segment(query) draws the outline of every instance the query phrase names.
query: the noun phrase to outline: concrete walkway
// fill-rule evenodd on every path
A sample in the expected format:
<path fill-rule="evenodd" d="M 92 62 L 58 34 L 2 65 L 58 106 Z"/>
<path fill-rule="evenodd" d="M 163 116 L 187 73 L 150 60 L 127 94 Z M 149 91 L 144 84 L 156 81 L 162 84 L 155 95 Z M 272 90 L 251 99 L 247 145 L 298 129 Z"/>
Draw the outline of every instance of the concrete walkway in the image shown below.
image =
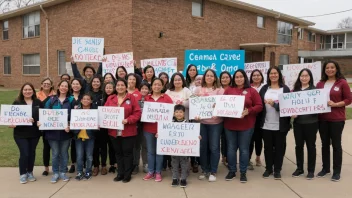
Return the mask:
<path fill-rule="evenodd" d="M 152 181 L 142 181 L 144 174 L 140 173 L 134 177 L 130 183 L 126 184 L 120 182 L 116 183 L 111 180 L 116 176 L 110 173 L 104 176 L 100 175 L 91 179 L 90 181 L 76 181 L 73 179 L 67 183 L 60 181 L 56 184 L 50 184 L 50 177 L 41 176 L 44 167 L 35 167 L 35 174 L 37 181 L 32 183 L 28 183 L 24 185 L 19 183 L 18 168 L 0 168 L 0 198 L 59 198 L 63 197 L 68 198 L 72 197 L 97 198 L 154 198 L 158 197 L 177 198 L 203 198 L 214 197 L 219 198 L 224 197 L 258 198 L 262 197 L 279 198 L 348 198 L 352 197 L 352 135 L 350 132 L 352 129 L 352 121 L 347 121 L 343 136 L 343 141 L 344 153 L 343 160 L 342 177 L 341 181 L 336 183 L 330 181 L 331 174 L 328 178 L 319 178 L 309 181 L 303 177 L 297 178 L 292 178 L 290 174 L 296 169 L 295 160 L 293 132 L 289 132 L 287 149 L 282 172 L 282 180 L 266 179 L 261 178 L 265 167 L 255 167 L 255 171 L 248 171 L 248 183 L 244 184 L 240 183 L 238 177 L 233 181 L 225 181 L 224 178 L 227 173 L 226 169 L 221 163 L 219 166 L 218 181 L 211 183 L 207 181 L 199 181 L 197 178 L 198 174 L 191 174 L 188 180 L 189 184 L 186 189 L 171 187 L 171 172 L 167 171 L 163 172 L 164 180 L 160 183 Z M 321 170 L 321 143 L 318 135 L 317 142 L 317 158 L 316 173 Z M 69 175 L 74 178 L 74 173 Z"/>

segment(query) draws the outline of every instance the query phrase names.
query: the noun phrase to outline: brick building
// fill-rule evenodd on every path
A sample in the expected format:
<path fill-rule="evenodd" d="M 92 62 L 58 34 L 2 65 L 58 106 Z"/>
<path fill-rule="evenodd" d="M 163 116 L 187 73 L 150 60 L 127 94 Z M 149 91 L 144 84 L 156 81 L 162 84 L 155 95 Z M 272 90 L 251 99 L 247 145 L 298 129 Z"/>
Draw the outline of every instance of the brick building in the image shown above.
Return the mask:
<path fill-rule="evenodd" d="M 246 62 L 269 61 L 271 65 L 294 63 L 302 61 L 312 61 L 313 57 L 307 56 L 304 52 L 314 51 L 320 48 L 320 36 L 328 34 L 324 31 L 310 28 L 314 23 L 278 12 L 235 0 L 74 0 L 48 0 L 43 2 L 0 15 L 2 38 L 0 44 L 0 86 L 9 87 L 18 87 L 25 82 L 30 81 L 38 87 L 42 77 L 50 76 L 57 82 L 61 74 L 66 72 L 66 62 L 70 62 L 72 37 L 105 37 L 105 54 L 128 52 L 133 51 L 135 59 L 139 64 L 139 60 L 149 58 L 178 57 L 178 71 L 183 69 L 184 49 L 246 49 Z M 308 42 L 308 34 L 301 33 L 308 30 L 314 34 L 314 43 L 311 33 Z M 79 67 L 83 68 L 84 64 L 80 62 Z"/>

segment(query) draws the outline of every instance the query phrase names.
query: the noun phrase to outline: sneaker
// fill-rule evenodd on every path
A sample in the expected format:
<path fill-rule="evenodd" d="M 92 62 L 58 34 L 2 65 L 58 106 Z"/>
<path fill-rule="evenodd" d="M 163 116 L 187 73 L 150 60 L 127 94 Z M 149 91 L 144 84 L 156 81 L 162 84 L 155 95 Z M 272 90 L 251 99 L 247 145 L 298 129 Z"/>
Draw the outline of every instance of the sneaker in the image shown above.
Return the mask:
<path fill-rule="evenodd" d="M 79 172 L 80 173 L 77 173 L 76 177 L 75 175 L 75 180 L 79 181 L 83 179 L 83 173 Z"/>
<path fill-rule="evenodd" d="M 172 182 L 171 186 L 174 187 L 178 186 L 179 184 L 179 180 L 177 179 L 173 179 Z"/>
<path fill-rule="evenodd" d="M 22 174 L 24 175 L 20 175 L 20 183 L 22 184 L 26 184 L 27 182 L 27 174 Z"/>
<path fill-rule="evenodd" d="M 160 173 L 156 173 L 155 176 L 155 181 L 157 182 L 161 182 L 162 181 L 162 177 Z"/>
<path fill-rule="evenodd" d="M 97 176 L 99 173 L 99 167 L 94 167 L 92 173 L 93 176 Z"/>
<path fill-rule="evenodd" d="M 139 167 L 140 166 L 136 165 L 132 172 L 132 175 L 135 175 L 139 173 Z"/>
<path fill-rule="evenodd" d="M 154 179 L 154 177 L 155 177 L 153 173 L 147 173 L 145 177 L 142 179 L 146 181 L 149 180 Z"/>
<path fill-rule="evenodd" d="M 198 166 L 199 168 L 198 163 L 194 163 L 194 165 L 192 171 L 194 173 L 198 173 L 199 171 L 199 170 Z"/>
<path fill-rule="evenodd" d="M 274 175 L 274 179 L 277 180 L 281 180 L 281 173 L 279 172 L 275 172 Z"/>
<path fill-rule="evenodd" d="M 236 172 L 229 172 L 225 178 L 226 181 L 232 181 L 234 177 L 235 179 L 236 176 Z"/>
<path fill-rule="evenodd" d="M 85 173 L 83 180 L 85 180 L 86 181 L 91 179 L 92 178 L 92 174 L 90 173 Z"/>
<path fill-rule="evenodd" d="M 328 172 L 323 169 L 317 174 L 318 179 L 319 178 L 325 178 L 326 175 L 331 173 L 329 172 L 331 171 Z"/>
<path fill-rule="evenodd" d="M 75 165 L 71 165 L 70 170 L 69 168 L 69 173 L 74 173 L 75 171 Z"/>
<path fill-rule="evenodd" d="M 107 175 L 108 171 L 105 165 L 104 167 L 102 167 L 101 171 L 101 175 Z"/>
<path fill-rule="evenodd" d="M 48 176 L 49 174 L 49 172 L 47 171 L 43 171 L 42 176 Z"/>
<path fill-rule="evenodd" d="M 67 177 L 65 173 L 60 173 L 60 179 L 61 179 L 65 182 L 69 181 L 70 179 L 71 178 Z"/>
<path fill-rule="evenodd" d="M 27 173 L 27 177 L 28 181 L 32 182 L 36 181 L 36 178 L 34 177 L 32 171 L 31 173 Z"/>
<path fill-rule="evenodd" d="M 148 164 L 144 164 L 143 167 L 143 171 L 144 173 L 148 173 Z"/>
<path fill-rule="evenodd" d="M 207 178 L 209 178 L 210 173 L 205 173 L 201 174 L 198 178 L 199 180 L 203 180 Z"/>
<path fill-rule="evenodd" d="M 116 169 L 114 166 L 110 166 L 109 171 L 109 173 L 115 173 Z"/>
<path fill-rule="evenodd" d="M 340 174 L 336 174 L 338 173 L 332 175 L 334 176 L 331 177 L 331 181 L 338 182 L 340 181 Z"/>
<path fill-rule="evenodd" d="M 253 163 L 251 162 L 249 162 L 248 167 L 247 169 L 250 170 L 254 170 Z"/>
<path fill-rule="evenodd" d="M 209 177 L 208 181 L 211 182 L 215 182 L 216 180 L 216 176 L 213 172 Z"/>
<path fill-rule="evenodd" d="M 127 183 L 131 181 L 131 176 L 127 177 L 125 177 L 122 181 L 123 183 Z"/>
<path fill-rule="evenodd" d="M 247 181 L 246 173 L 241 173 L 240 178 L 240 182 L 242 183 L 246 183 Z"/>
<path fill-rule="evenodd" d="M 59 179 L 59 174 L 54 174 L 51 179 L 51 183 L 57 183 L 57 182 Z"/>
<path fill-rule="evenodd" d="M 263 174 L 263 178 L 265 179 L 269 178 L 270 174 L 271 176 L 273 172 L 271 170 L 271 172 L 266 170 Z"/>
<path fill-rule="evenodd" d="M 113 179 L 114 182 L 118 182 L 123 180 L 124 178 L 124 176 L 121 176 L 119 175 Z"/>
<path fill-rule="evenodd" d="M 260 167 L 261 166 L 262 166 L 261 160 L 260 159 L 256 159 L 256 166 Z"/>
<path fill-rule="evenodd" d="M 307 176 L 306 177 L 307 180 L 313 180 L 314 178 L 314 173 L 312 172 L 308 172 Z"/>
<path fill-rule="evenodd" d="M 180 187 L 182 188 L 186 188 L 187 186 L 187 181 L 184 179 L 182 179 L 180 183 Z"/>
<path fill-rule="evenodd" d="M 292 177 L 298 178 L 300 176 L 304 174 L 304 171 L 298 169 L 297 168 L 293 174 L 292 172 Z"/>

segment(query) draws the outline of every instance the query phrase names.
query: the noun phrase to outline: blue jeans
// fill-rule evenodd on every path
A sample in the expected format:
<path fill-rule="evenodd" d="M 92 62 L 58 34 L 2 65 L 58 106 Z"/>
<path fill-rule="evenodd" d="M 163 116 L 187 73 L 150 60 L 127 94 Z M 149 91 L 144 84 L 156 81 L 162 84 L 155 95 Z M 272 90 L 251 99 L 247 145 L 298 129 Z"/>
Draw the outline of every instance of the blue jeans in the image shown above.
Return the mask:
<path fill-rule="evenodd" d="M 36 138 L 14 138 L 17 145 L 19 149 L 20 153 L 19 163 L 19 167 L 20 175 L 22 175 L 28 173 L 32 173 L 33 171 L 36 154 L 36 149 L 39 139 L 39 137 L 34 137 Z"/>
<path fill-rule="evenodd" d="M 153 174 L 154 173 L 161 173 L 163 162 L 163 155 L 157 155 L 156 152 L 156 148 L 157 140 L 154 134 L 144 131 L 144 135 L 146 139 L 148 162 L 148 169 L 149 173 Z"/>
<path fill-rule="evenodd" d="M 68 140 L 48 140 L 49 143 L 52 150 L 52 169 L 54 174 L 65 173 L 68 171 L 67 167 L 68 161 L 68 150 L 70 145 L 71 139 L 66 139 Z"/>
<path fill-rule="evenodd" d="M 84 154 L 86 157 L 85 156 L 86 161 L 86 167 L 85 171 L 86 173 L 90 173 L 92 172 L 93 154 L 95 140 L 93 139 L 88 139 L 84 141 L 81 140 L 83 139 L 76 139 L 75 141 L 76 147 L 77 165 L 77 171 L 78 173 L 82 173 L 83 172 L 84 158 Z"/>
<path fill-rule="evenodd" d="M 237 170 L 236 163 L 237 165 L 237 150 L 239 149 L 240 153 L 239 156 L 240 162 L 239 166 L 241 174 L 242 173 L 246 173 L 248 164 L 249 162 L 249 147 L 252 136 L 254 131 L 253 129 L 254 128 L 243 131 L 234 131 L 226 129 L 225 130 L 226 137 L 227 141 L 227 151 L 228 167 L 230 172 L 236 172 Z"/>
<path fill-rule="evenodd" d="M 200 164 L 203 171 L 203 172 L 208 173 L 217 173 L 218 166 L 220 158 L 220 137 L 223 127 L 223 123 L 218 123 L 220 124 L 201 124 L 200 130 L 200 134 L 202 138 L 200 142 Z"/>

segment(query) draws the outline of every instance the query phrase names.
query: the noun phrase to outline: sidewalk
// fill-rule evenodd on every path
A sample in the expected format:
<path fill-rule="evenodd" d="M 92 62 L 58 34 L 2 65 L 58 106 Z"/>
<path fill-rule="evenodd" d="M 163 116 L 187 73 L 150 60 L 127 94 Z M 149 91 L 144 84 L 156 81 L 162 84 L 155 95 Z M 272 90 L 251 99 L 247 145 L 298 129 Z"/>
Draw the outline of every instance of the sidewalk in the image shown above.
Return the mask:
<path fill-rule="evenodd" d="M 293 133 L 291 131 L 287 138 L 288 144 L 282 172 L 282 180 L 266 179 L 261 178 L 265 167 L 255 167 L 255 171 L 248 171 L 247 175 L 248 179 L 248 183 L 242 185 L 239 181 L 239 177 L 232 181 L 225 181 L 224 178 L 227 173 L 227 171 L 223 165 L 219 163 L 219 171 L 217 177 L 217 182 L 200 181 L 197 179 L 198 174 L 191 173 L 188 180 L 189 184 L 186 189 L 171 187 L 171 172 L 167 171 L 163 172 L 163 181 L 159 183 L 152 181 L 142 181 L 143 173 L 134 176 L 130 183 L 113 182 L 114 175 L 110 173 L 104 176 L 100 175 L 91 179 L 90 181 L 77 181 L 73 180 L 74 174 L 70 174 L 72 180 L 66 183 L 61 181 L 55 184 L 50 184 L 50 177 L 41 176 L 44 167 L 35 167 L 35 175 L 38 180 L 32 183 L 28 183 L 24 185 L 19 183 L 18 168 L 0 168 L 0 198 L 49 198 L 47 197 L 59 198 L 63 197 L 68 198 L 74 197 L 95 198 L 154 198 L 158 197 L 177 198 L 204 198 L 213 197 L 218 198 L 222 197 L 226 198 L 230 197 L 253 198 L 319 198 L 347 198 L 352 197 L 352 135 L 350 132 L 352 129 L 352 120 L 346 122 L 343 138 L 344 153 L 343 160 L 342 176 L 341 181 L 336 183 L 329 180 L 331 176 L 324 178 L 316 178 L 310 182 L 303 177 L 297 178 L 292 178 L 291 175 L 295 168 L 295 157 Z M 317 160 L 316 173 L 321 170 L 321 143 L 319 135 L 317 141 Z M 262 153 L 262 161 L 264 157 Z"/>

